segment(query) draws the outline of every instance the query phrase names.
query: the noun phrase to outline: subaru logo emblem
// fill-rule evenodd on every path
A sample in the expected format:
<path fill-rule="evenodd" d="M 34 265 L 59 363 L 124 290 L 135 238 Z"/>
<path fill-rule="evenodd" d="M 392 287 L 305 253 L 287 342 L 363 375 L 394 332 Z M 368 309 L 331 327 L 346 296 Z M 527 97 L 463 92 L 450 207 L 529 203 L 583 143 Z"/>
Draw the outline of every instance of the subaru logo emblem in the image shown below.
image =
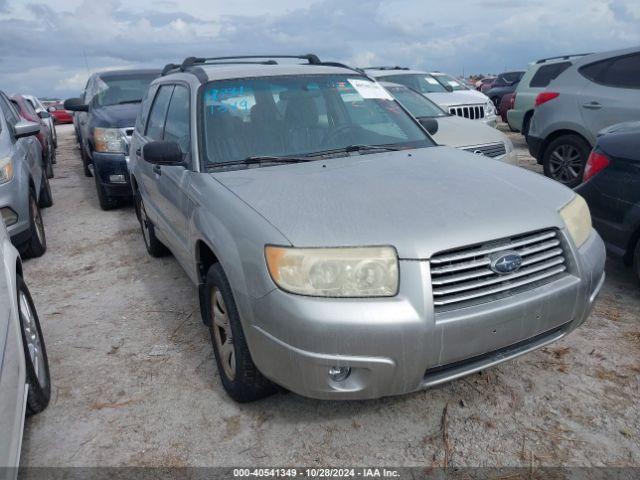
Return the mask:
<path fill-rule="evenodd" d="M 508 252 L 500 252 L 491 256 L 491 260 L 490 267 L 493 272 L 500 274 L 507 274 L 512 273 L 518 270 L 522 264 L 522 258 L 516 251 L 510 251 Z"/>

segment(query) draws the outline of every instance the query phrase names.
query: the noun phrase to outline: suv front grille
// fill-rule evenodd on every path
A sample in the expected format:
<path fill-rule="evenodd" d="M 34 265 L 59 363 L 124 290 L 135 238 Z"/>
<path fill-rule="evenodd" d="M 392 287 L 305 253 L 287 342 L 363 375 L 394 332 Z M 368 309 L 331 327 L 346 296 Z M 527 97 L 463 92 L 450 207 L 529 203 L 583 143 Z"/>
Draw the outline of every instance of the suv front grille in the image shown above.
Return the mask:
<path fill-rule="evenodd" d="M 463 148 L 463 150 L 493 158 L 502 156 L 506 154 L 506 148 L 504 142 L 495 143 Z"/>
<path fill-rule="evenodd" d="M 512 237 L 436 254 L 430 259 L 431 281 L 433 288 L 433 298 L 436 312 L 488 302 L 542 285 L 554 281 L 566 271 L 565 256 L 558 230 L 552 229 Z M 500 274 L 491 269 L 492 259 L 513 251 L 522 258 L 521 267 L 512 273 Z"/>
<path fill-rule="evenodd" d="M 468 105 L 466 106 L 457 106 L 449 107 L 449 114 L 455 115 L 474 120 L 477 119 L 481 119 L 485 117 L 485 111 L 483 105 Z"/>

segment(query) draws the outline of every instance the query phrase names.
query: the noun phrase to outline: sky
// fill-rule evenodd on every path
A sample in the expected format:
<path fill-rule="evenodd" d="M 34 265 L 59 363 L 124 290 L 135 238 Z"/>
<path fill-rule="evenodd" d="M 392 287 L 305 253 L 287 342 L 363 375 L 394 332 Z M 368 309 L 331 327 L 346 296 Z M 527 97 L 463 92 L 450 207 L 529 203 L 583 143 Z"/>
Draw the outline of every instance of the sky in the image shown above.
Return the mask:
<path fill-rule="evenodd" d="M 635 0 L 302 0 L 50 0 L 0 0 L 0 88 L 7 93 L 28 93 L 40 96 L 65 98 L 79 94 L 90 72 L 116 68 L 157 67 L 192 56 L 214 56 L 236 54 L 289 54 L 316 53 L 321 59 L 345 62 L 355 66 L 396 65 L 443 71 L 456 75 L 476 73 L 498 73 L 505 70 L 522 69 L 538 58 L 563 54 L 601 51 L 640 45 L 640 1 Z"/>

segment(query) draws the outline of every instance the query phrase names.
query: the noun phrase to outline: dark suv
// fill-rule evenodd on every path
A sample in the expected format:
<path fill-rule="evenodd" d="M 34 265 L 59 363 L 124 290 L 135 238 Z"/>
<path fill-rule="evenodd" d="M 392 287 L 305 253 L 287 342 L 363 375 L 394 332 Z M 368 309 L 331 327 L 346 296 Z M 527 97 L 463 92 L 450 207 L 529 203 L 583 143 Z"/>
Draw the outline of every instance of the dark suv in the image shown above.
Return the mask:
<path fill-rule="evenodd" d="M 500 73 L 488 91 L 484 92 L 491 100 L 498 110 L 503 96 L 509 93 L 513 93 L 516 89 L 521 79 L 525 72 L 523 71 L 514 71 L 510 72 Z"/>
<path fill-rule="evenodd" d="M 160 74 L 160 70 L 117 70 L 91 74 L 84 91 L 82 97 L 69 99 L 63 103 L 66 110 L 78 112 L 75 118 L 85 175 L 95 177 L 98 198 L 101 208 L 106 210 L 117 206 L 121 199 L 132 196 L 127 168 L 128 148 L 129 141 L 140 106 L 141 99 L 151 81 Z"/>

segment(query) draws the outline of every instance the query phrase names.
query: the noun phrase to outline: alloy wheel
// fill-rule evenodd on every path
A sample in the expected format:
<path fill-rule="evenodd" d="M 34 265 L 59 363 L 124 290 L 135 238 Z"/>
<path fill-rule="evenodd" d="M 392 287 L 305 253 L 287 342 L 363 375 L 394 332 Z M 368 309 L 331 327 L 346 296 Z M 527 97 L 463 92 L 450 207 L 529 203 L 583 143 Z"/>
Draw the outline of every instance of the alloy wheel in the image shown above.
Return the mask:
<path fill-rule="evenodd" d="M 219 289 L 214 287 L 211 296 L 212 328 L 216 345 L 224 372 L 229 380 L 234 380 L 236 373 L 236 364 L 235 351 L 230 321 L 223 297 Z"/>
<path fill-rule="evenodd" d="M 554 149 L 549 158 L 549 167 L 553 178 L 565 184 L 571 183 L 581 176 L 583 167 L 580 152 L 574 146 L 567 144 L 563 144 Z"/>
<path fill-rule="evenodd" d="M 24 292 L 20 290 L 19 295 L 19 314 L 23 331 L 30 357 L 36 377 L 40 385 L 44 388 L 48 382 L 42 345 L 39 333 L 29 300 Z"/>

